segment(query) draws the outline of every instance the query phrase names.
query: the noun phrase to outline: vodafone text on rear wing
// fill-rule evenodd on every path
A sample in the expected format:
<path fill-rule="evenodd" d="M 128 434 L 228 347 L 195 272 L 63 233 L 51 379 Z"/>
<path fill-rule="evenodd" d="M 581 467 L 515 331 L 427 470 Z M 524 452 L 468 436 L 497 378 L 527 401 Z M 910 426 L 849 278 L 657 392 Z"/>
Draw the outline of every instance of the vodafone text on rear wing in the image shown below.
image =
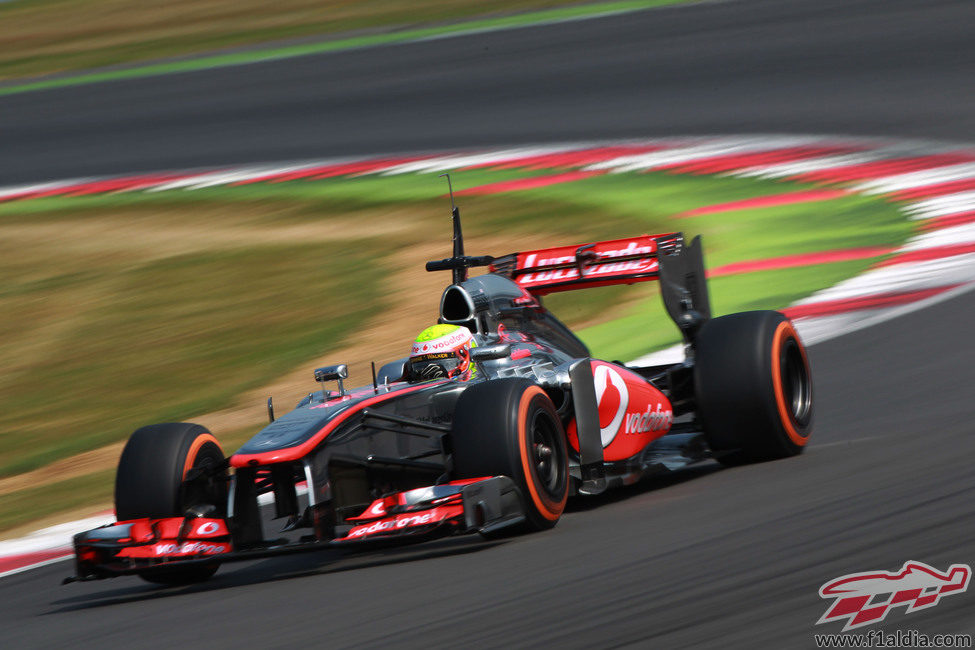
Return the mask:
<path fill-rule="evenodd" d="M 662 297 L 668 313 L 682 331 L 686 340 L 690 342 L 700 325 L 710 318 L 710 306 L 705 277 L 702 249 L 699 237 L 695 237 L 689 245 L 685 245 L 683 233 L 667 233 L 520 252 L 492 259 L 491 272 L 510 278 L 526 291 L 536 296 L 555 292 L 660 279 Z"/>
<path fill-rule="evenodd" d="M 628 238 L 521 252 L 495 259 L 491 271 L 507 276 L 528 292 L 537 295 L 582 288 L 632 283 L 659 278 L 659 254 L 678 254 L 683 246 L 683 238 L 679 232 L 657 235 L 645 235 Z"/>

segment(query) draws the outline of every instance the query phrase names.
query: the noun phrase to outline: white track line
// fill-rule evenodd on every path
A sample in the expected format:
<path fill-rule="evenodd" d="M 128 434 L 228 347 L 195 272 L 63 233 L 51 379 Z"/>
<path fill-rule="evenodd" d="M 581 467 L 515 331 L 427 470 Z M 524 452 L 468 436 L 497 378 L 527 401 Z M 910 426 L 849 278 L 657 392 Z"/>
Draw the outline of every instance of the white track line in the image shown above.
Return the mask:
<path fill-rule="evenodd" d="M 947 245 L 971 243 L 975 242 L 975 223 L 970 223 L 930 231 L 918 235 L 910 239 L 899 251 L 910 251 Z"/>
<path fill-rule="evenodd" d="M 156 192 L 179 189 L 198 189 L 220 185 L 228 185 L 232 183 L 268 175 L 289 168 L 278 166 L 273 167 L 267 166 L 251 167 L 237 168 L 227 171 L 204 173 L 173 181 L 164 182 L 147 190 L 149 192 Z"/>
<path fill-rule="evenodd" d="M 803 328 L 803 319 L 796 320 L 796 325 L 804 341 L 810 345 L 835 338 L 871 327 L 938 304 L 975 290 L 975 282 L 971 282 L 921 300 L 896 307 L 882 310 L 866 310 L 866 312 L 874 311 L 875 313 L 864 313 L 861 318 L 845 323 L 845 329 L 838 334 L 833 330 L 824 333 L 818 338 L 809 331 L 812 340 L 807 341 Z"/>
<path fill-rule="evenodd" d="M 98 179 L 92 178 L 79 178 L 33 184 L 9 186 L 0 188 L 0 199 L 19 196 L 24 194 L 40 192 L 57 189 L 83 183 L 96 181 Z"/>
<path fill-rule="evenodd" d="M 509 159 L 513 161 L 539 156 L 556 154 L 576 150 L 571 146 L 553 146 L 551 147 L 528 147 L 494 151 L 485 153 L 459 154 L 440 156 L 422 160 L 394 165 L 380 171 L 380 175 L 397 175 L 407 173 L 430 173 L 459 168 L 505 161 Z"/>
<path fill-rule="evenodd" d="M 38 568 L 73 559 L 72 548 L 69 546 L 64 548 L 65 555 L 52 558 L 9 570 L 4 572 L 0 572 L 0 578 L 14 575 Z"/>
<path fill-rule="evenodd" d="M 890 193 L 921 188 L 942 183 L 975 178 L 975 163 L 963 163 L 943 167 L 894 175 L 867 181 L 853 185 L 851 189 L 856 192 L 871 194 L 881 194 Z"/>
<path fill-rule="evenodd" d="M 718 156 L 761 152 L 810 145 L 817 141 L 815 138 L 778 136 L 773 138 L 739 138 L 721 139 L 711 142 L 647 153 L 624 156 L 583 167 L 583 171 L 608 171 L 612 173 L 620 173 L 636 171 L 648 171 L 665 166 L 690 163 Z"/>
<path fill-rule="evenodd" d="M 829 301 L 855 299 L 879 294 L 917 291 L 936 288 L 975 281 L 975 253 L 918 262 L 882 267 L 849 279 L 796 302 L 795 305 L 807 305 Z"/>
<path fill-rule="evenodd" d="M 747 167 L 740 170 L 725 173 L 725 175 L 737 177 L 753 177 L 770 179 L 777 178 L 784 178 L 801 174 L 842 168 L 882 160 L 884 156 L 870 152 L 817 157 L 791 162 Z"/>
<path fill-rule="evenodd" d="M 975 210 L 975 191 L 967 191 L 954 193 L 923 199 L 906 206 L 905 210 L 910 214 L 912 219 L 930 219 Z"/>

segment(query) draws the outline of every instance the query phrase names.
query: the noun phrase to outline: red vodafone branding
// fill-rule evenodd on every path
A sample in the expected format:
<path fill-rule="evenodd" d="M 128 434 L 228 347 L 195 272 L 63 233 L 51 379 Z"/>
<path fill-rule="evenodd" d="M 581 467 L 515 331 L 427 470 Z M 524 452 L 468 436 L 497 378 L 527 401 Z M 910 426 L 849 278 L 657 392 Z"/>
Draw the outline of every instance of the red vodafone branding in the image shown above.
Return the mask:
<path fill-rule="evenodd" d="M 157 555 L 169 555 L 173 554 L 184 555 L 200 554 L 209 555 L 227 552 L 230 547 L 226 544 L 219 544 L 199 542 L 186 542 L 182 544 L 168 543 L 157 544 L 155 548 Z"/>
<path fill-rule="evenodd" d="M 231 544 L 214 542 L 194 542 L 190 541 L 181 543 L 175 542 L 162 542 L 149 546 L 141 546 L 122 549 L 119 553 L 118 557 L 162 557 L 208 555 L 216 555 L 232 551 Z"/>
<path fill-rule="evenodd" d="M 413 527 L 434 524 L 463 514 L 463 505 L 438 507 L 419 513 L 407 513 L 396 515 L 395 517 L 357 526 L 350 531 L 345 539 L 355 539 L 372 535 L 379 535 Z"/>
<path fill-rule="evenodd" d="M 664 430 L 669 430 L 673 420 L 672 412 L 670 409 L 664 410 L 663 404 L 658 403 L 655 408 L 649 404 L 643 414 L 626 414 L 625 433 L 639 433 L 652 432 Z"/>
<path fill-rule="evenodd" d="M 411 515 L 406 517 L 376 522 L 367 526 L 363 526 L 350 531 L 348 537 L 352 538 L 379 533 L 385 532 L 412 526 L 417 526 L 431 523 L 435 521 L 433 513 L 428 512 L 423 514 Z"/>
<path fill-rule="evenodd" d="M 594 380 L 597 403 L 600 417 L 600 432 L 603 448 L 608 447 L 613 441 L 620 429 L 629 401 L 629 393 L 626 383 L 617 370 L 608 365 L 600 364 L 594 368 Z M 611 388 L 615 390 L 607 390 Z"/>
<path fill-rule="evenodd" d="M 635 275 L 653 272 L 658 269 L 658 261 L 651 256 L 657 251 L 656 241 L 650 237 L 636 238 L 597 243 L 588 251 L 596 257 L 585 265 L 583 273 L 585 278 L 605 276 L 626 275 Z M 575 264 L 577 260 L 576 254 L 579 247 L 569 246 L 519 254 L 517 266 L 518 270 L 528 270 L 536 268 L 557 265 Z M 517 277 L 517 283 L 523 287 L 532 287 L 536 285 L 576 279 L 580 278 L 578 266 L 567 268 L 525 273 Z M 641 256 L 647 257 L 622 261 L 613 261 L 615 258 Z"/>
<path fill-rule="evenodd" d="M 667 432 L 673 421 L 673 411 L 668 399 L 642 377 L 620 366 L 600 361 L 592 361 L 593 375 L 600 422 L 600 433 L 605 459 L 609 461 L 625 459 L 637 454 L 653 439 Z M 570 437 L 576 433 L 574 423 L 569 428 Z"/>
<path fill-rule="evenodd" d="M 224 534 L 228 533 L 221 524 L 217 522 L 209 521 L 211 522 L 204 522 L 197 527 L 195 534 L 201 536 L 211 536 L 218 533 Z"/>

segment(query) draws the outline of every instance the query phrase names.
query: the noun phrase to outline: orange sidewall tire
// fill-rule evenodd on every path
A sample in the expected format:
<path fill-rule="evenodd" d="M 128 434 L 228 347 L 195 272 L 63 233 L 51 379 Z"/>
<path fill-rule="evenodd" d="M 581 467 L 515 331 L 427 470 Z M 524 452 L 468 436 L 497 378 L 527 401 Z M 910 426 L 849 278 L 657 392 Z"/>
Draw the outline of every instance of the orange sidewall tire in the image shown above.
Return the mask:
<path fill-rule="evenodd" d="M 778 325 L 773 336 L 771 361 L 774 393 L 776 406 L 783 429 L 793 443 L 799 446 L 805 446 L 809 439 L 808 433 L 805 437 L 797 430 L 786 401 L 781 372 L 781 353 L 788 338 L 792 338 L 796 343 L 808 372 L 809 365 L 805 350 L 790 321 L 784 321 Z"/>
<path fill-rule="evenodd" d="M 194 439 L 187 453 L 182 474 L 184 480 L 187 474 L 194 466 L 198 454 L 203 445 L 209 442 L 213 444 L 220 450 L 220 445 L 216 439 L 212 434 L 206 433 L 198 436 Z"/>
<path fill-rule="evenodd" d="M 528 489 L 530 498 L 541 516 L 550 521 L 557 521 L 564 510 L 568 495 L 568 481 L 565 482 L 565 488 L 559 501 L 555 501 L 537 487 L 530 456 L 531 452 L 531 443 L 528 439 L 527 429 L 529 408 L 535 397 L 541 395 L 547 400 L 547 396 L 539 386 L 530 386 L 521 396 L 518 413 L 518 439 L 521 464 L 525 478 L 525 484 Z"/>

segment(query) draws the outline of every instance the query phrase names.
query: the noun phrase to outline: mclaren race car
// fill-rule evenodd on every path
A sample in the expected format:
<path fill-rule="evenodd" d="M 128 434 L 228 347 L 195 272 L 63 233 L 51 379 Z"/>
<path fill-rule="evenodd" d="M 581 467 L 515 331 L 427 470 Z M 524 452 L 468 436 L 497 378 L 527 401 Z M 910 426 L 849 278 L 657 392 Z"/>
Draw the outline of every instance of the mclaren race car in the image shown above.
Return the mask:
<path fill-rule="evenodd" d="M 120 457 L 115 488 L 116 523 L 75 535 L 76 574 L 65 582 L 135 575 L 154 583 L 181 584 L 208 579 L 223 562 L 336 546 L 350 547 L 423 540 L 446 535 L 477 533 L 488 537 L 554 527 L 568 501 L 634 482 L 651 472 L 676 469 L 710 458 L 729 465 L 783 458 L 802 452 L 812 431 L 813 389 L 807 354 L 791 322 L 777 311 L 752 311 L 711 318 L 699 237 L 687 245 L 681 233 L 649 235 L 491 257 L 465 255 L 458 209 L 453 207 L 453 256 L 426 264 L 427 271 L 451 271 L 452 281 L 441 294 L 439 322 L 471 333 L 460 358 L 426 350 L 421 371 L 410 357 L 386 363 L 363 388 L 346 389 L 347 365 L 337 365 L 314 370 L 321 387 L 277 419 L 268 400 L 269 424 L 229 458 L 209 430 L 190 423 L 153 424 L 134 431 Z M 665 309 L 683 336 L 686 359 L 676 364 L 642 367 L 592 358 L 585 344 L 541 304 L 546 293 L 659 279 Z M 437 360 L 460 361 L 463 372 L 430 372 Z M 469 278 L 471 267 L 486 267 L 489 272 Z"/>

